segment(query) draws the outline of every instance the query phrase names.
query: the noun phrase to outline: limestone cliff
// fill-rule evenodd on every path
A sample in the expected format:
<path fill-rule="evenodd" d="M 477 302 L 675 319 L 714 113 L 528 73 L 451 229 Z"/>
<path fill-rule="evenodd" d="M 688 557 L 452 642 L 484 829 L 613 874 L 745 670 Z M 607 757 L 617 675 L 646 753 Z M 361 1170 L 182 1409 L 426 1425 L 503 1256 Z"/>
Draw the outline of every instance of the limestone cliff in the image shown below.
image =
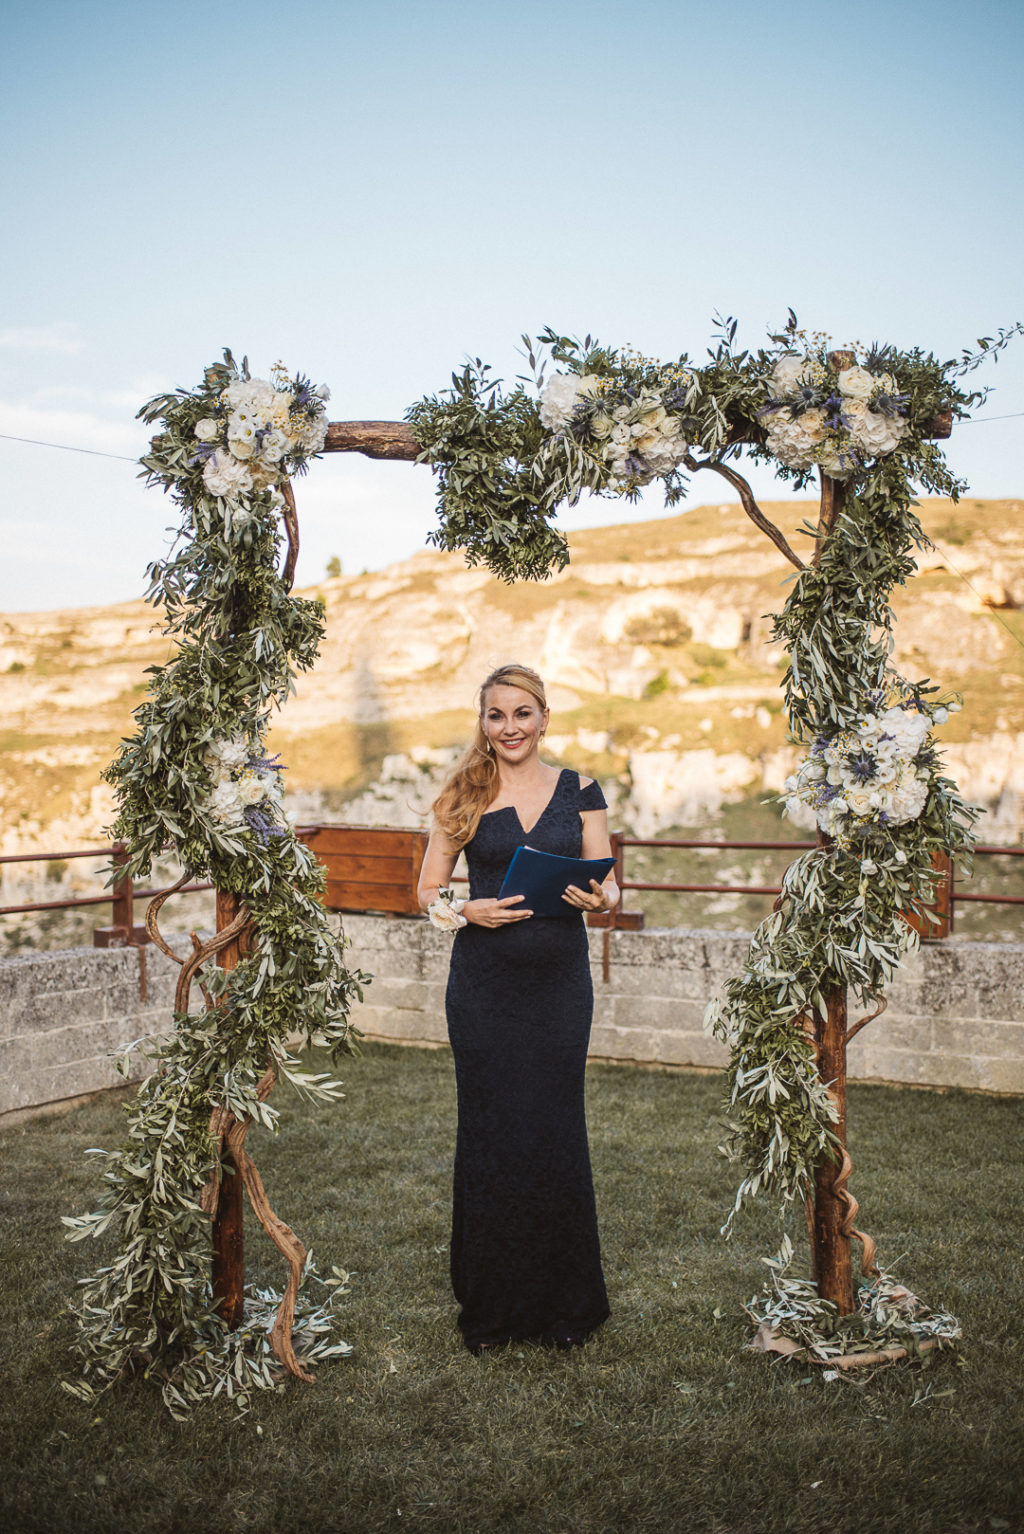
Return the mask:
<path fill-rule="evenodd" d="M 670 825 L 698 823 L 729 800 L 780 785 L 792 759 L 780 710 L 779 651 L 770 644 L 768 614 L 783 603 L 788 566 L 735 505 L 697 507 L 680 515 L 575 534 L 570 568 L 544 584 L 507 587 L 455 557 L 428 551 L 376 573 L 327 579 L 313 589 L 326 603 L 327 635 L 321 661 L 275 725 L 274 746 L 283 752 L 298 809 L 380 820 L 418 820 L 425 814 L 434 782 L 470 729 L 475 687 L 492 665 L 516 658 L 538 667 L 549 683 L 553 714 L 548 743 L 554 757 L 598 774 L 613 786 L 617 819 L 646 835 Z M 988 807 L 987 839 L 1019 840 L 1024 830 L 1024 533 L 1021 502 L 931 502 L 923 504 L 924 523 L 937 545 L 920 553 L 921 573 L 899 598 L 896 660 L 905 673 L 963 690 L 968 704 L 945 730 L 950 764 L 966 793 Z M 145 687 L 144 669 L 165 653 L 145 605 L 130 603 L 109 608 L 12 615 L 0 619 L 0 696 L 4 710 L 0 787 L 5 849 L 79 844 L 102 833 L 110 802 L 97 780 Z M 791 502 L 765 508 L 799 547 L 798 525 L 813 505 Z"/>

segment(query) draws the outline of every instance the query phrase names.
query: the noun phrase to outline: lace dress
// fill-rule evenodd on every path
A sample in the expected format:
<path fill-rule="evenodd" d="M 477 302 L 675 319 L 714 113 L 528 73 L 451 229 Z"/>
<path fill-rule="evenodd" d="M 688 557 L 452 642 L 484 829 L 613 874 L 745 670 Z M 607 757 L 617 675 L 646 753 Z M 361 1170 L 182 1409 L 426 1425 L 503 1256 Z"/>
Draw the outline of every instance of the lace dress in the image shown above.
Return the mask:
<path fill-rule="evenodd" d="M 457 1070 L 458 1118 L 454 1179 L 451 1273 L 464 1340 L 469 1347 L 523 1338 L 582 1338 L 609 1314 L 602 1270 L 584 1108 L 584 1075 L 593 1005 L 586 927 L 581 912 L 558 918 L 537 918 L 495 929 L 469 925 L 455 936 L 446 999 L 449 1034 Z M 565 856 L 581 855 L 581 810 L 604 808 L 605 800 L 596 782 L 581 790 L 578 774 L 563 769 L 544 813 L 527 834 L 512 806 L 485 813 L 467 850 L 471 898 L 496 897 L 513 852 L 522 844 Z"/>

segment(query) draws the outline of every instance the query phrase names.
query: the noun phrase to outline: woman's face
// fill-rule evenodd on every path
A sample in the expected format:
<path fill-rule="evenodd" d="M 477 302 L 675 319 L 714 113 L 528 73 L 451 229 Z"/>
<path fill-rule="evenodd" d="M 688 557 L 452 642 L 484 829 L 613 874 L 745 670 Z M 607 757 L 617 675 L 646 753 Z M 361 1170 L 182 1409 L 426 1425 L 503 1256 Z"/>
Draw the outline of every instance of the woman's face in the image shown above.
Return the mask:
<path fill-rule="evenodd" d="M 537 751 L 541 735 L 546 728 L 548 720 L 548 710 L 542 710 L 531 694 L 524 689 L 512 685 L 496 684 L 488 689 L 484 699 L 481 722 L 484 733 L 497 758 L 511 763 L 521 763 Z"/>

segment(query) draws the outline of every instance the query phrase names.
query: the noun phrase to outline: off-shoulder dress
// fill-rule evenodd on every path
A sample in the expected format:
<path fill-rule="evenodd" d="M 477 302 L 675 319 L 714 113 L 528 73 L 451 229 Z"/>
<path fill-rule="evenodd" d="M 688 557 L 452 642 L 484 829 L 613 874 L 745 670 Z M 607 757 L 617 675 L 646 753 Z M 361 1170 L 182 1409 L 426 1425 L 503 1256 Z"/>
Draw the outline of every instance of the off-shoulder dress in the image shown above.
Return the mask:
<path fill-rule="evenodd" d="M 448 1027 L 456 1068 L 458 1107 L 450 1273 L 466 1345 L 472 1348 L 526 1338 L 562 1343 L 582 1340 L 610 1314 L 602 1270 L 584 1104 L 584 1073 L 594 1003 L 584 916 L 568 907 L 566 917 L 538 918 L 493 929 L 470 924 L 454 940 L 446 1000 Z M 542 816 L 527 834 L 513 806 L 485 813 L 467 850 L 471 898 L 496 897 L 515 848 L 524 845 L 566 856 L 581 856 L 582 811 L 606 807 L 598 784 L 581 787 L 578 773 L 563 769 Z"/>

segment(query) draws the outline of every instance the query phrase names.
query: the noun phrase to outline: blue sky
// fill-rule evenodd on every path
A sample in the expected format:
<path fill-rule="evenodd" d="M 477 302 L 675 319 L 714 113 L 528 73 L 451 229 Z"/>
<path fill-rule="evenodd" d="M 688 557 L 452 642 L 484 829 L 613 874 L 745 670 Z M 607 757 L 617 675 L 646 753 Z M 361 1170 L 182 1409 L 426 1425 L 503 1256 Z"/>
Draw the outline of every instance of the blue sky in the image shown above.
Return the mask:
<path fill-rule="evenodd" d="M 1020 91 L 1024 10 L 1012 0 L 959 4 L 867 0 L 855 7 L 725 0 L 715 4 L 558 0 L 325 3 L 45 3 L 8 12 L 0 71 L 3 142 L 0 319 L 0 433 L 134 456 L 145 446 L 134 412 L 157 389 L 194 382 L 227 343 L 263 374 L 277 357 L 332 386 L 332 418 L 400 417 L 411 399 L 443 387 L 466 355 L 482 356 L 507 378 L 519 370 L 518 336 L 550 324 L 664 357 L 704 351 L 715 309 L 739 316 L 742 339 L 754 344 L 794 306 L 802 321 L 843 341 L 883 339 L 949 354 L 1023 315 Z M 99 603 L 140 594 L 145 563 L 162 549 L 169 507 L 135 479 L 132 464 L 0 440 L 0 610 Z M 431 475 L 421 467 L 373 463 L 351 455 L 321 461 L 298 489 L 304 543 L 298 580 L 313 583 L 336 552 L 350 572 L 414 552 L 433 523 Z M 1020 418 L 962 426 L 948 453 L 977 496 L 1024 496 Z M 979 416 L 1024 412 L 1024 341 L 982 376 L 997 388 Z M 659 513 L 656 490 L 637 514 L 617 502 L 589 502 L 565 519 L 570 526 Z M 695 480 L 691 500 L 722 500 L 719 482 Z M 754 485 L 767 498 L 773 483 L 763 471 Z"/>

